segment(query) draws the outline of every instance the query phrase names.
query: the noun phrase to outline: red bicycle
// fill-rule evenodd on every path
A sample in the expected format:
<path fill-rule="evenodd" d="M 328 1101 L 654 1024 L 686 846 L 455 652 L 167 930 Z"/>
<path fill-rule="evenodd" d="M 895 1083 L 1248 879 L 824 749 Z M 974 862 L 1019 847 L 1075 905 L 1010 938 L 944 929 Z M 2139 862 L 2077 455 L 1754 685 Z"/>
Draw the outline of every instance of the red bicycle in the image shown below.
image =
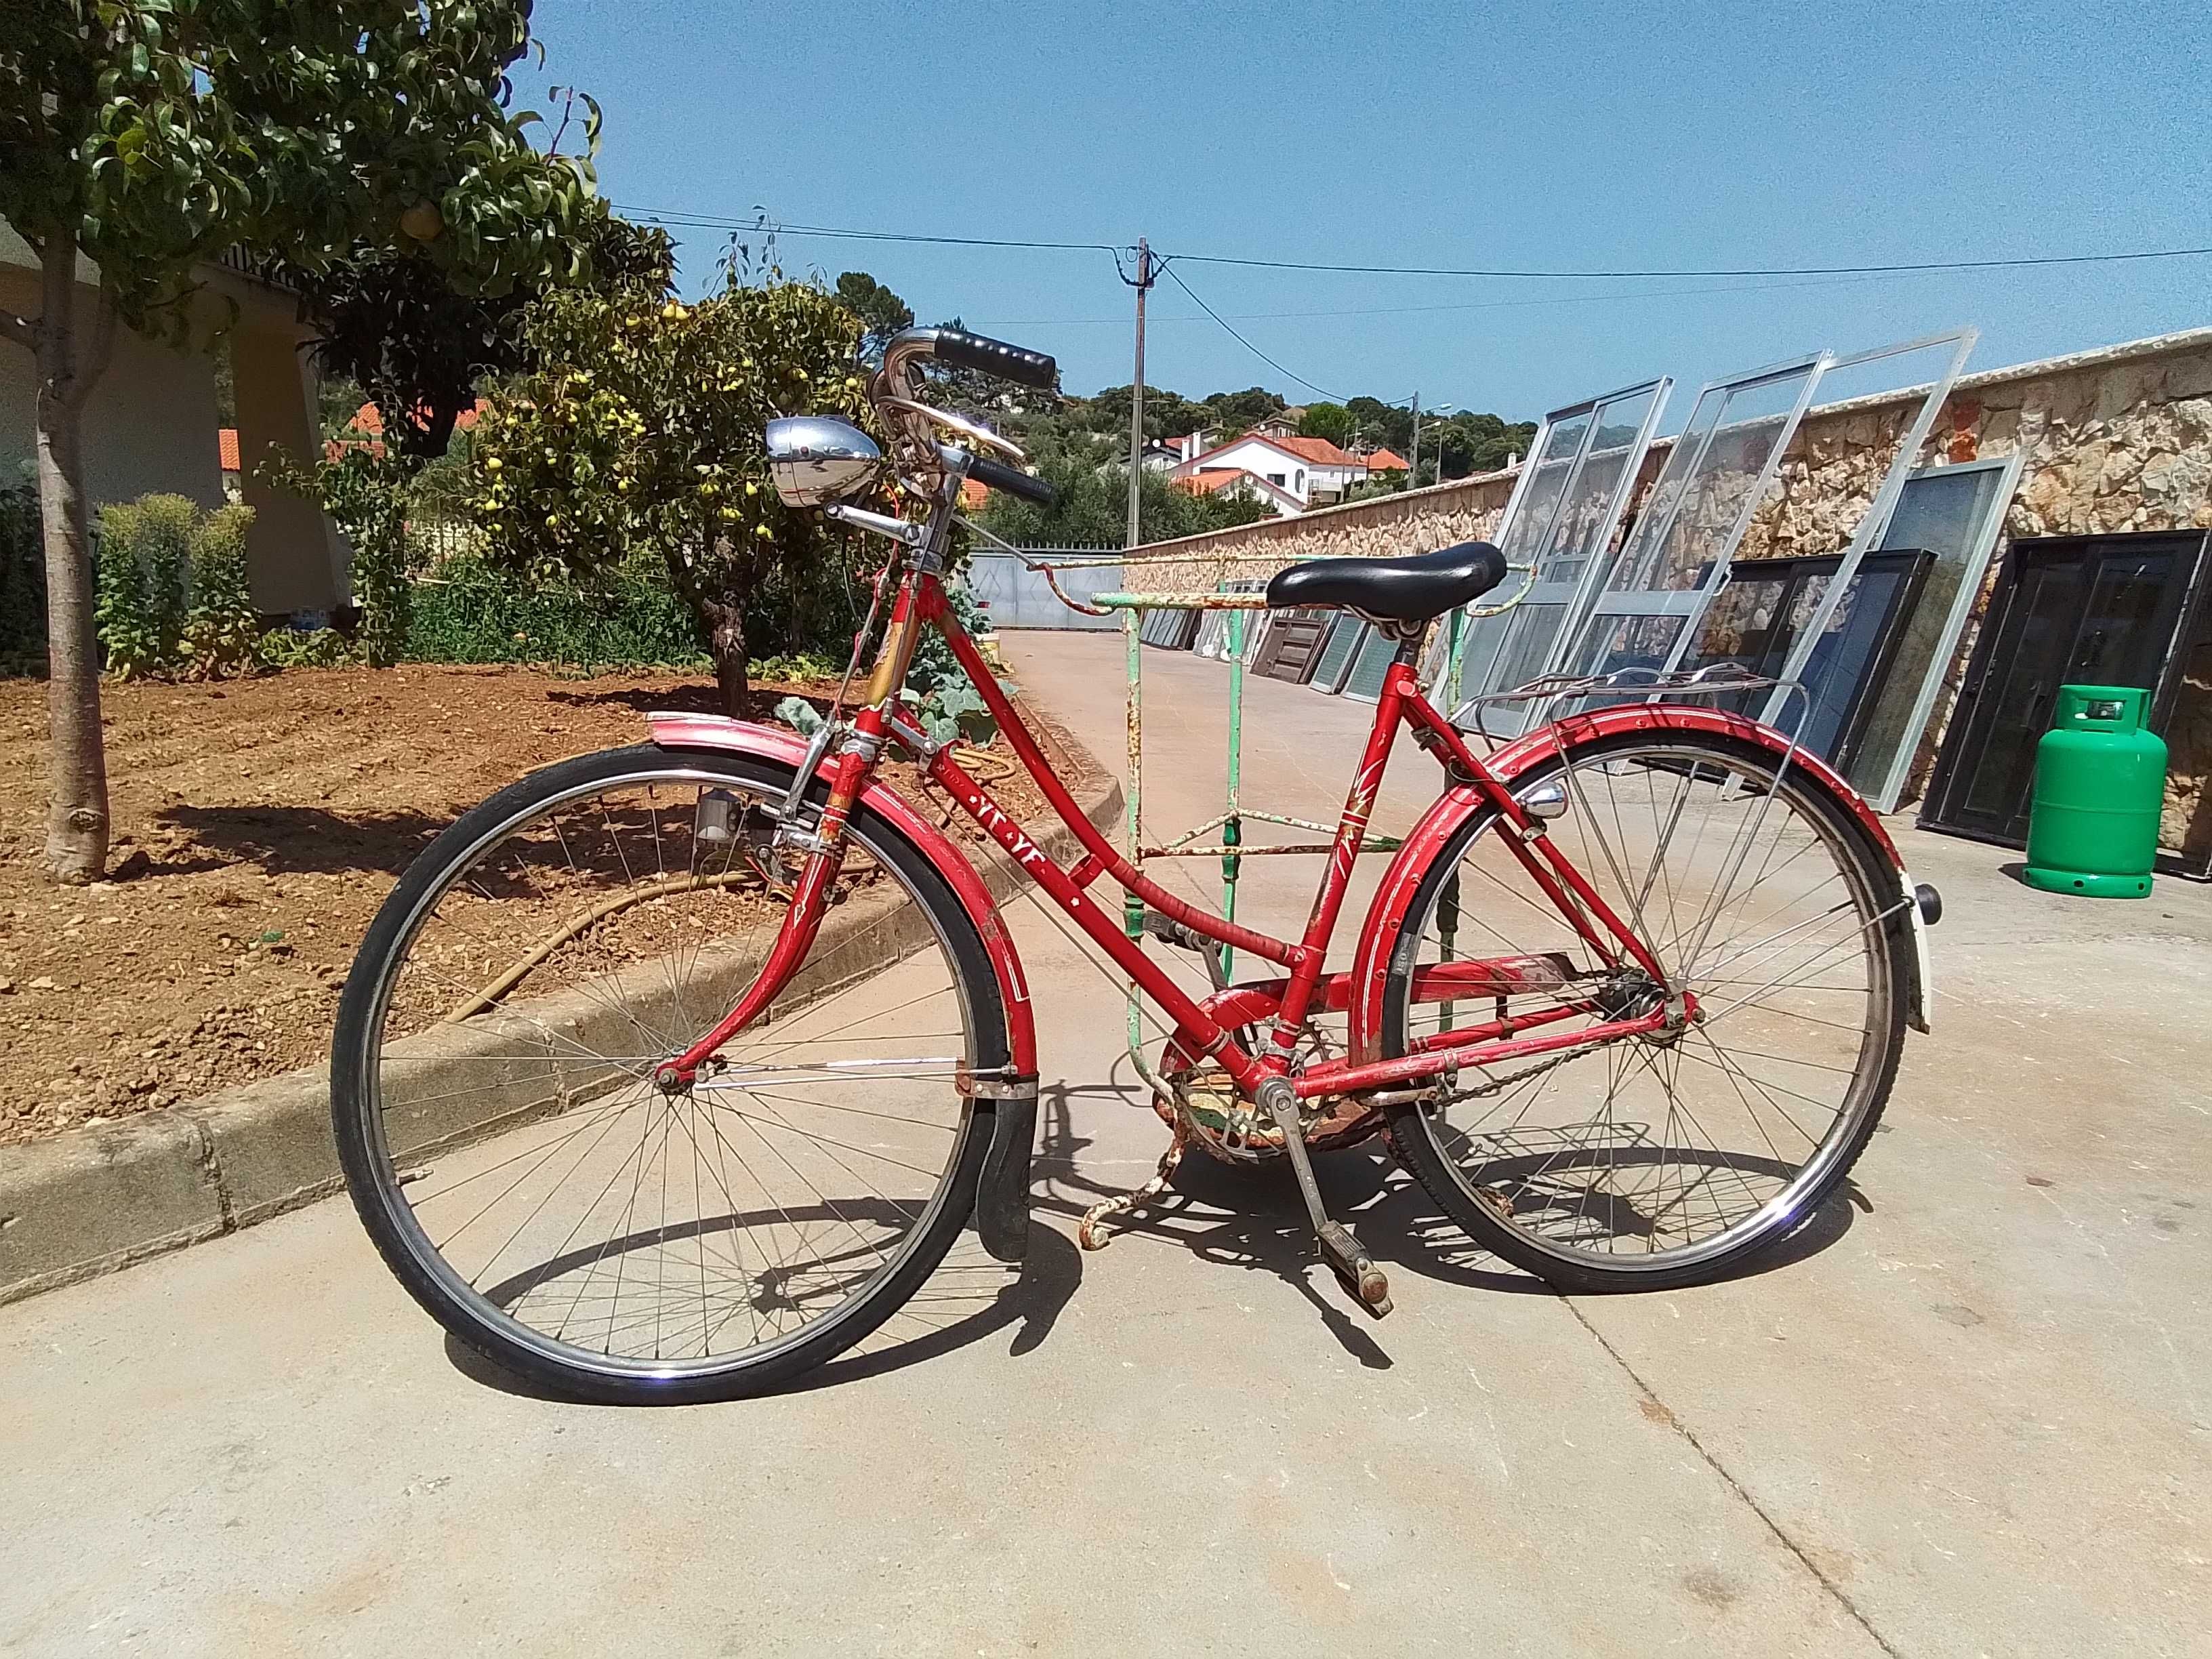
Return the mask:
<path fill-rule="evenodd" d="M 989 890 L 966 854 L 878 770 L 896 744 L 1165 1015 L 1155 1102 L 1176 1137 L 1234 1163 L 1285 1158 L 1297 1175 L 1321 1253 L 1370 1313 L 1389 1310 L 1385 1276 L 1325 1205 L 1309 1155 L 1378 1133 L 1449 1218 L 1496 1255 L 1573 1292 L 1678 1285 L 1730 1273 L 1791 1234 L 1840 1182 L 1876 1126 L 1910 1024 L 1925 1030 L 1927 888 L 1915 889 L 1875 814 L 1839 777 L 1768 726 L 1607 678 L 1564 688 L 1590 703 L 1481 757 L 1422 693 L 1414 667 L 1428 623 L 1504 582 L 1504 560 L 1480 542 L 1404 558 L 1316 560 L 1274 576 L 1267 604 L 1354 609 L 1399 639 L 1304 931 L 1290 940 L 1230 922 L 1162 889 L 1088 822 L 948 605 L 941 575 L 963 479 L 1048 500 L 1002 438 L 924 402 L 915 366 L 928 357 L 1048 388 L 1051 359 L 949 330 L 912 330 L 893 342 L 872 386 L 890 454 L 848 423 L 805 416 L 773 422 L 768 445 L 779 492 L 890 540 L 888 619 L 865 691 L 840 698 L 810 743 L 782 730 L 693 714 L 650 714 L 647 743 L 556 763 L 469 811 L 411 866 L 372 925 L 341 1000 L 332 1069 L 336 1134 L 356 1206 L 393 1273 L 450 1334 L 509 1369 L 572 1396 L 612 1401 L 698 1401 L 769 1388 L 862 1341 L 917 1296 L 969 1222 L 990 1256 L 1019 1259 L 1027 1233 L 1040 1067 L 1029 985 Z M 1083 856 L 1057 865 L 960 760 L 909 720 L 900 696 L 921 629 L 937 628 Z M 1329 947 L 1399 726 L 1442 767 L 1443 791 L 1389 862 L 1346 966 L 1329 969 Z M 1269 978 L 1189 993 L 1090 893 L 1105 876 L 1148 907 L 1151 932 L 1206 956 L 1223 945 L 1272 965 Z M 903 513 L 861 507 L 889 486 Z"/>

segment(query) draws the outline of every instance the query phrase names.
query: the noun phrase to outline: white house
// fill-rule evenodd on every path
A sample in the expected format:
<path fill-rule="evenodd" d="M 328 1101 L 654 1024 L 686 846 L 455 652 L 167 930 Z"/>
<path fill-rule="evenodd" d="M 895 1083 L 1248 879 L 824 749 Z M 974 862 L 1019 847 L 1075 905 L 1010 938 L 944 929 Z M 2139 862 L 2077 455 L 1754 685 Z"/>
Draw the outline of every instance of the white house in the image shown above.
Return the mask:
<path fill-rule="evenodd" d="M 234 474 L 238 495 L 257 511 L 246 550 L 254 603 L 265 614 L 328 611 L 346 601 L 344 546 L 320 511 L 307 501 L 262 483 L 254 471 L 274 447 L 310 461 L 321 451 L 317 394 L 295 296 L 227 264 L 204 265 L 191 322 L 199 347 L 179 349 L 118 328 L 109 363 L 94 388 L 83 417 L 85 483 L 93 507 L 156 491 L 176 493 L 212 507 L 224 503 L 226 473 Z M 0 342 L 0 481 L 10 483 L 35 455 L 35 367 L 31 351 Z M 36 256 L 11 229 L 0 224 L 0 307 L 34 318 L 41 307 Z M 204 343 L 227 320 L 236 411 L 235 450 L 226 454 L 217 410 L 215 362 Z M 80 262 L 79 315 L 89 317 L 96 302 L 96 268 Z"/>
<path fill-rule="evenodd" d="M 1266 436 L 1253 432 L 1183 459 L 1170 475 L 1179 479 L 1209 471 L 1244 471 L 1290 495 L 1300 508 L 1339 501 L 1348 489 L 1368 477 L 1368 463 L 1324 439 L 1291 436 Z"/>
<path fill-rule="evenodd" d="M 1286 489 L 1248 470 L 1234 467 L 1208 468 L 1170 478 L 1171 486 L 1194 495 L 1207 496 L 1217 495 L 1260 501 L 1281 517 L 1297 516 L 1304 506 Z"/>

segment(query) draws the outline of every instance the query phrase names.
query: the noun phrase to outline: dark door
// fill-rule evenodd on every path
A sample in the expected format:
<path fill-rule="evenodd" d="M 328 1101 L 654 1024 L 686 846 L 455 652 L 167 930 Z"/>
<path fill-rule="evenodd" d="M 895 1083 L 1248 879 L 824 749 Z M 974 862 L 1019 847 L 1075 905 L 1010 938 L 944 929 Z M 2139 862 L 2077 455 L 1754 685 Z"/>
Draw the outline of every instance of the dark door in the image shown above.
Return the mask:
<path fill-rule="evenodd" d="M 2058 686 L 2069 682 L 2139 686 L 2154 691 L 2154 724 L 2160 724 L 2172 689 L 2164 684 L 2176 635 L 2197 579 L 2206 538 L 2202 532 L 2028 539 L 2011 545 L 1942 749 L 1922 822 L 1928 826 L 2013 846 L 2024 846 L 2036 745 L 2048 728 Z"/>
<path fill-rule="evenodd" d="M 1803 672 L 1804 694 L 1790 697 L 1776 718 L 1781 728 L 1796 735 L 1802 749 L 1847 769 L 1872 705 L 1871 691 L 1881 684 L 1935 555 L 1917 549 L 1866 553 Z M 1686 671 L 1729 661 L 1761 676 L 1778 676 L 1842 562 L 1839 555 L 1738 562 L 1707 611 L 1696 644 L 1680 665 Z M 1754 716 L 1764 708 L 1769 694 L 1762 690 L 1715 700 L 1721 705 Z"/>

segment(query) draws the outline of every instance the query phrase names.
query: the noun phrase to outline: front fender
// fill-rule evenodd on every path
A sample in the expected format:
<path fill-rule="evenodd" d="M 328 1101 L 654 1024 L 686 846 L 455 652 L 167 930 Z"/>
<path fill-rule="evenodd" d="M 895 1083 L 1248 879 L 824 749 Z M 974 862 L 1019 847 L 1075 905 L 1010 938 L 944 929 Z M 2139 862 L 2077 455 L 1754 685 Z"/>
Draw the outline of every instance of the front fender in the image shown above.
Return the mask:
<path fill-rule="evenodd" d="M 1024 973 L 1017 951 L 1000 920 L 995 902 L 969 860 L 902 794 L 872 778 L 858 803 L 907 836 L 945 880 L 977 928 L 997 980 L 1008 1024 L 1008 1048 L 1013 1072 L 1020 1078 L 1034 1078 L 1037 1066 L 1033 1012 Z M 808 745 L 789 731 L 720 716 L 684 713 L 648 713 L 647 722 L 653 741 L 665 748 L 738 753 L 796 769 L 804 763 Z M 829 777 L 826 763 L 820 776 Z"/>
<path fill-rule="evenodd" d="M 1725 710 L 1639 702 L 1594 711 L 1542 725 L 1495 751 L 1482 763 L 1497 780 L 1509 787 L 1517 777 L 1568 750 L 1620 733 L 1670 730 L 1691 731 L 1733 738 L 1784 756 L 1826 788 L 1860 826 L 1896 872 L 1917 930 L 1920 913 L 1900 855 L 1877 813 L 1840 775 L 1819 757 L 1793 748 L 1786 733 Z M 1488 799 L 1480 789 L 1465 785 L 1450 787 L 1434 802 L 1413 828 L 1386 870 L 1359 938 L 1352 973 L 1348 1040 L 1355 1063 L 1381 1059 L 1379 1046 L 1388 954 L 1412 905 L 1421 876 L 1470 817 L 1486 809 Z M 1925 970 L 1916 964 L 1908 1006 L 1916 1028 L 1926 1030 Z"/>

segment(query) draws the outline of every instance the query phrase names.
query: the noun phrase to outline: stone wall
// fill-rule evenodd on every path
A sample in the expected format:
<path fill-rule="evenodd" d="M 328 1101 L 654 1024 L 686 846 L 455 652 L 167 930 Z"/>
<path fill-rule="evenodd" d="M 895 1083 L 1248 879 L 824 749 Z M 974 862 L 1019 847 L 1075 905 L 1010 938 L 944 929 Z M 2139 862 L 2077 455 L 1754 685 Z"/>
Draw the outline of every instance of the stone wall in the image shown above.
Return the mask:
<path fill-rule="evenodd" d="M 1264 579 L 1291 562 L 1316 556 L 1372 556 L 1430 550 L 1495 533 L 1516 474 L 1499 471 L 1252 525 L 1148 545 L 1124 564 L 1130 591 L 1177 593 L 1211 592 L 1224 581 Z"/>
<path fill-rule="evenodd" d="M 1963 377 L 1939 412 L 1918 465 L 2024 456 L 2019 485 L 2008 507 L 2002 540 L 1915 760 L 1911 793 L 1924 790 L 1977 641 L 1984 609 L 1997 583 L 2004 545 L 2017 538 L 2212 528 L 2212 329 Z M 1837 552 L 1850 541 L 1919 406 L 1920 395 L 1860 400 L 1809 411 L 1782 464 L 1776 489 L 1755 516 L 1737 556 L 1745 559 Z M 2212 801 L 2204 787 L 2212 772 L 2212 685 L 2204 672 L 2209 652 L 2197 645 L 2166 727 L 2170 750 L 2163 840 L 2200 858 L 2212 850 Z"/>
<path fill-rule="evenodd" d="M 2212 527 L 2212 327 L 1962 377 L 1940 412 L 1918 465 L 2025 455 L 2020 484 L 2006 515 L 2005 538 Z M 1130 586 L 1169 592 L 1210 591 L 1222 580 L 1265 575 L 1297 557 L 1419 551 L 1494 532 L 1514 477 L 1502 473 L 1143 549 L 1166 562 L 1130 567 Z M 1816 408 L 1807 414 L 1784 456 L 1774 489 L 1754 516 L 1737 556 L 1747 559 L 1837 552 L 1850 540 L 1924 395 L 1924 388 Z M 2166 814 L 2168 843 L 2203 854 L 2212 843 L 2212 642 L 2197 643 L 2166 733 L 2172 751 Z M 1923 743 L 1912 787 L 1923 787 L 2002 560 L 2002 544 Z M 1623 525 L 1632 523 L 1668 447 L 1654 444 Z"/>
<path fill-rule="evenodd" d="M 2006 521 L 2006 538 L 2212 527 L 2212 328 L 1962 378 L 1941 411 L 1918 464 L 2001 458 L 2025 452 L 2022 476 Z M 1782 464 L 1778 489 L 1755 517 L 1738 556 L 1747 558 L 1837 551 L 1855 532 L 1925 392 L 1835 404 L 1808 412 Z"/>

